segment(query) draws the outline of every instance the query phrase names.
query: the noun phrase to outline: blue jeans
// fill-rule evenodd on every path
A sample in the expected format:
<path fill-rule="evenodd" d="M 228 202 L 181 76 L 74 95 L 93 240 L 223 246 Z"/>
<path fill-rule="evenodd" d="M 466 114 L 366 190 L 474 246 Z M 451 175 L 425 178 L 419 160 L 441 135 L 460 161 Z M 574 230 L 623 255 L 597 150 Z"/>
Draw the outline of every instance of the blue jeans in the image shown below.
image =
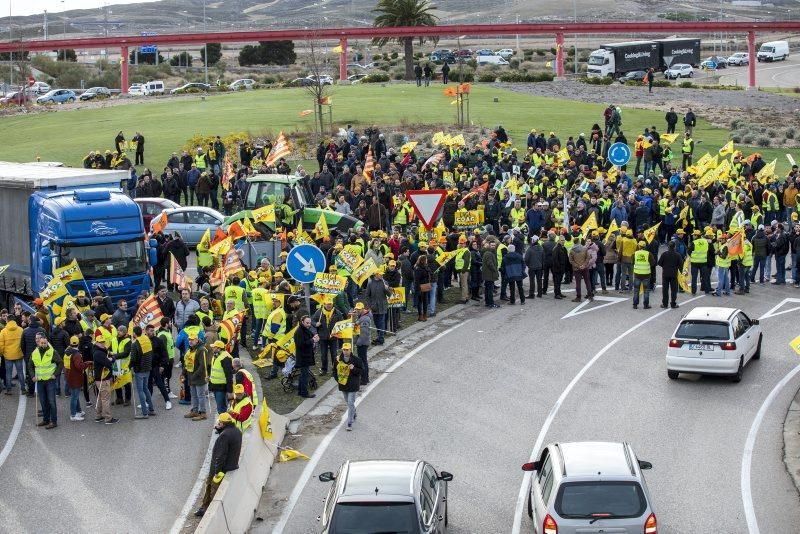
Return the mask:
<path fill-rule="evenodd" d="M 494 300 L 493 293 L 494 285 L 493 287 L 494 281 L 484 280 L 484 294 L 485 306 L 489 307 L 494 305 Z"/>
<path fill-rule="evenodd" d="M 376 341 L 379 343 L 383 343 L 384 339 L 386 324 L 386 314 L 384 313 L 382 314 L 373 314 L 374 324 L 377 331 L 377 337 Z"/>
<path fill-rule="evenodd" d="M 260 337 L 261 337 L 261 333 L 263 329 L 265 319 L 257 318 L 252 319 L 254 322 L 252 334 L 253 338 L 253 345 L 258 345 Z"/>
<path fill-rule="evenodd" d="M 430 316 L 434 316 L 436 311 L 437 291 L 438 282 L 433 282 L 431 291 L 429 292 L 428 315 Z"/>
<path fill-rule="evenodd" d="M 301 396 L 309 396 L 308 388 L 308 384 L 310 375 L 309 367 L 304 366 L 299 368 L 300 374 L 298 386 L 298 394 Z"/>
<path fill-rule="evenodd" d="M 204 384 L 199 386 L 190 386 L 192 391 L 191 410 L 197 413 L 206 413 L 208 410 L 208 384 Z"/>
<path fill-rule="evenodd" d="M 74 417 L 77 414 L 81 412 L 80 397 L 81 389 L 70 389 L 70 415 Z"/>
<path fill-rule="evenodd" d="M 634 276 L 634 283 L 633 306 L 638 306 L 639 300 L 640 288 L 644 288 L 643 297 L 643 303 L 645 307 L 649 306 L 649 300 L 650 282 L 649 278 L 641 278 Z"/>
<path fill-rule="evenodd" d="M 141 414 L 147 416 L 150 412 L 154 412 L 154 406 L 152 400 L 151 394 L 147 386 L 148 379 L 150 375 L 149 371 L 144 372 L 138 372 L 134 373 L 134 377 L 138 401 L 141 406 Z"/>
<path fill-rule="evenodd" d="M 786 254 L 782 255 L 775 255 L 776 271 L 776 284 L 785 284 L 786 279 L 785 272 Z"/>
<path fill-rule="evenodd" d="M 53 378 L 49 380 L 39 381 L 37 383 L 37 391 L 39 398 L 44 423 L 52 423 L 57 424 L 56 388 L 56 382 Z"/>
<path fill-rule="evenodd" d="M 357 345 L 357 354 L 361 361 L 363 366 L 363 369 L 361 375 L 361 385 L 367 385 L 369 381 L 368 354 L 368 345 Z"/>
<path fill-rule="evenodd" d="M 755 279 L 756 272 L 760 269 L 760 275 L 759 282 L 764 283 L 764 276 L 766 269 L 766 257 L 762 256 L 758 256 L 754 258 L 754 263 L 750 270 L 750 281 L 754 283 Z"/>
<path fill-rule="evenodd" d="M 5 360 L 5 387 L 6 391 L 11 391 L 12 372 L 14 368 L 16 368 L 18 384 L 19 384 L 21 392 L 24 392 L 24 386 L 25 382 L 24 377 L 24 359 L 21 358 L 17 360 Z"/>
<path fill-rule="evenodd" d="M 771 279 L 772 267 L 772 255 L 770 254 L 768 255 L 767 255 L 765 260 L 764 277 L 768 283 Z"/>
<path fill-rule="evenodd" d="M 717 287 L 715 293 L 719 296 L 722 292 L 726 295 L 730 295 L 730 287 L 729 268 L 717 266 L 717 270 L 718 282 Z"/>
<path fill-rule="evenodd" d="M 348 410 L 347 425 L 350 426 L 352 425 L 355 419 L 356 415 L 356 408 L 355 404 L 357 392 L 350 392 L 342 391 L 343 396 L 348 406 Z"/>
<path fill-rule="evenodd" d="M 404 312 L 408 310 L 408 304 L 411 294 L 413 286 L 413 280 L 411 281 L 404 281 L 403 286 L 405 290 L 405 295 L 406 299 L 403 305 L 403 310 Z"/>
<path fill-rule="evenodd" d="M 225 391 L 221 391 L 215 390 L 213 392 L 216 404 L 217 412 L 219 414 L 226 412 L 228 408 L 228 404 L 227 395 Z"/>

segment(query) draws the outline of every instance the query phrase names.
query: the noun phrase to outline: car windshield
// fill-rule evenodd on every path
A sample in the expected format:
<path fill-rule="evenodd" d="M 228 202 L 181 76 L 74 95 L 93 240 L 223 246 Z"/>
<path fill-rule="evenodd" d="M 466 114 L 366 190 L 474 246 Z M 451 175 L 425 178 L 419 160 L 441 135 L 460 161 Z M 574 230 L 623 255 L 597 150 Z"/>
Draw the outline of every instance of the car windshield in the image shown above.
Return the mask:
<path fill-rule="evenodd" d="M 604 63 L 604 58 L 603 56 L 599 56 L 591 55 L 589 58 L 588 64 L 591 65 L 603 65 Z"/>
<path fill-rule="evenodd" d="M 595 517 L 626 518 L 639 517 L 646 511 L 646 502 L 642 488 L 637 482 L 576 482 L 563 484 L 560 489 L 555 504 L 555 510 L 561 516 L 567 518 L 591 518 Z"/>
<path fill-rule="evenodd" d="M 355 503 L 340 503 L 336 506 L 329 531 L 330 534 L 371 534 L 382 533 L 415 534 L 419 532 L 417 517 L 414 503 L 408 502 L 389 503 L 357 502 Z"/>
<path fill-rule="evenodd" d="M 94 279 L 112 276 L 127 276 L 145 273 L 147 269 L 147 257 L 143 240 L 138 240 L 119 243 L 110 243 L 99 245 L 60 245 L 60 264 L 65 265 L 76 258 L 85 278 Z"/>
<path fill-rule="evenodd" d="M 729 327 L 727 323 L 723 322 L 684 320 L 679 326 L 676 333 L 676 338 L 711 340 L 727 340 L 729 337 Z"/>

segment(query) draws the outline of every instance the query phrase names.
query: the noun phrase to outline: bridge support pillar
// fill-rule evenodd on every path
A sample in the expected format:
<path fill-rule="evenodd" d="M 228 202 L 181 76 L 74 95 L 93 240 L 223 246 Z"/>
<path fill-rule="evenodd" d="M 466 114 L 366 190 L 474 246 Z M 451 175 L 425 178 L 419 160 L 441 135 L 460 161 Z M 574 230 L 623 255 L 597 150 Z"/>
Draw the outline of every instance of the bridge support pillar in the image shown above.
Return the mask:
<path fill-rule="evenodd" d="M 748 55 L 749 59 L 748 68 L 748 82 L 747 91 L 756 91 L 756 64 L 757 60 L 755 46 L 755 31 L 749 31 L 747 35 Z"/>
<path fill-rule="evenodd" d="M 347 38 L 340 38 L 339 44 L 341 51 L 339 57 L 339 71 L 340 81 L 344 81 L 347 80 L 347 60 L 348 56 L 347 43 Z"/>
<path fill-rule="evenodd" d="M 564 33 L 556 33 L 556 70 L 555 75 L 557 79 L 563 80 L 565 75 L 564 68 Z"/>
<path fill-rule="evenodd" d="M 121 79 L 121 94 L 127 94 L 129 85 L 128 81 L 128 77 L 129 51 L 128 46 L 122 46 L 121 49 L 120 63 Z"/>

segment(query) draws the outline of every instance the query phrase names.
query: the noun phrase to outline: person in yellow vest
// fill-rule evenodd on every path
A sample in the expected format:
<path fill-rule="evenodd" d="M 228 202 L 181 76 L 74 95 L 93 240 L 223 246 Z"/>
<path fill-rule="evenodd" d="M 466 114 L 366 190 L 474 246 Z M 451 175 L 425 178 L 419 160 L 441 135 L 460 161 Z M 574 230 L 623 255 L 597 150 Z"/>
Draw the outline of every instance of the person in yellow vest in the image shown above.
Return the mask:
<path fill-rule="evenodd" d="M 188 385 L 191 390 L 191 410 L 183 416 L 194 421 L 199 421 L 207 419 L 208 403 L 208 355 L 205 345 L 200 342 L 199 338 L 195 333 L 188 336 L 189 348 L 184 356 L 184 365 L 187 375 Z"/>
<path fill-rule="evenodd" d="M 232 403 L 232 407 L 228 410 L 228 414 L 233 418 L 238 429 L 243 432 L 251 426 L 254 411 L 254 407 L 250 396 L 246 395 L 243 384 L 235 384 L 233 387 L 234 399 Z"/>
<path fill-rule="evenodd" d="M 209 251 L 209 245 L 202 242 L 196 246 L 197 260 L 197 267 L 198 271 L 202 271 L 202 267 L 213 267 L 214 263 L 214 259 L 213 255 Z"/>
<path fill-rule="evenodd" d="M 739 267 L 739 274 L 738 278 L 739 282 L 739 288 L 735 293 L 739 295 L 749 293 L 750 281 L 750 271 L 753 265 L 753 244 L 747 239 L 746 234 L 743 238 L 743 251 L 738 263 Z M 750 222 L 746 220 L 745 225 L 748 231 L 751 231 Z"/>
<path fill-rule="evenodd" d="M 256 407 L 259 405 L 259 399 L 253 375 L 248 370 L 244 368 L 240 358 L 234 358 L 232 361 L 232 365 L 234 373 L 234 385 L 239 384 L 244 385 L 245 394 L 250 397 L 253 406 Z"/>
<path fill-rule="evenodd" d="M 685 132 L 685 137 L 682 144 L 682 169 L 685 170 L 692 165 L 692 161 L 694 148 L 694 142 L 689 131 Z"/>
<path fill-rule="evenodd" d="M 34 370 L 33 382 L 35 382 L 42 412 L 42 421 L 37 423 L 37 427 L 44 427 L 49 430 L 57 427 L 56 384 L 55 376 L 62 370 L 63 364 L 62 356 L 57 353 L 49 343 L 45 335 L 37 334 L 36 339 L 36 346 L 31 355 L 31 360 Z"/>
<path fill-rule="evenodd" d="M 286 313 L 277 295 L 273 295 L 272 300 L 272 311 L 268 316 L 263 328 L 262 335 L 265 339 L 265 344 L 277 342 L 276 341 L 285 334 L 287 323 Z M 267 378 L 272 379 L 277 378 L 278 368 L 283 366 L 283 362 L 280 362 L 277 358 L 277 349 L 273 354 L 273 365 L 270 374 Z"/>
<path fill-rule="evenodd" d="M 130 373 L 130 339 L 128 336 L 127 327 L 122 324 L 117 331 L 117 340 L 114 354 L 115 362 L 115 377 L 118 378 L 126 373 Z M 124 387 L 119 387 L 115 389 L 116 395 L 116 405 L 130 406 L 132 394 L 132 387 L 131 383 L 127 383 Z"/>
<path fill-rule="evenodd" d="M 691 291 L 694 296 L 697 291 L 697 279 L 699 274 L 701 288 L 706 294 L 710 293 L 710 288 L 706 286 L 705 281 L 708 277 L 708 268 L 707 264 L 708 258 L 709 242 L 703 238 L 699 229 L 695 229 L 692 233 L 693 238 L 688 250 L 690 259 L 691 273 Z"/>
<path fill-rule="evenodd" d="M 264 287 L 266 280 L 262 284 L 252 289 L 253 324 L 252 330 L 253 336 L 253 345 L 257 347 L 259 351 L 263 346 L 263 342 L 262 331 L 268 315 L 268 303 L 269 295 L 268 290 Z"/>
<path fill-rule="evenodd" d="M 726 243 L 728 239 L 728 234 L 723 234 L 719 237 L 715 247 L 715 263 L 717 270 L 718 281 L 716 289 L 713 294 L 715 296 L 730 295 L 730 268 L 732 259 L 729 255 Z"/>
<path fill-rule="evenodd" d="M 524 224 L 525 220 L 525 209 L 521 205 L 521 201 L 518 199 L 514 201 L 514 205 L 511 209 L 509 213 L 509 219 L 511 226 L 519 228 Z"/>
<path fill-rule="evenodd" d="M 79 290 L 76 295 L 75 305 L 80 313 L 82 314 L 91 309 L 92 300 L 86 296 L 86 292 L 83 290 Z"/>
<path fill-rule="evenodd" d="M 634 281 L 633 308 L 638 309 L 640 291 L 643 292 L 643 299 L 644 309 L 650 309 L 649 300 L 651 274 L 655 268 L 656 261 L 654 256 L 647 248 L 647 243 L 644 241 L 639 241 L 637 245 L 637 249 L 634 255 L 633 271 Z"/>
<path fill-rule="evenodd" d="M 233 397 L 233 377 L 232 358 L 230 354 L 226 351 L 224 342 L 218 340 L 211 344 L 212 355 L 209 380 L 210 384 L 209 388 L 214 394 L 218 414 L 227 411 L 228 403 Z"/>
<path fill-rule="evenodd" d="M 211 308 L 209 298 L 203 297 L 200 301 L 200 309 L 197 311 L 195 313 L 200 321 L 201 324 L 203 324 L 203 319 L 207 317 L 212 324 L 214 320 L 214 313 Z"/>
<path fill-rule="evenodd" d="M 470 296 L 469 278 L 472 256 L 469 250 L 466 236 L 462 235 L 458 237 L 458 246 L 453 266 L 454 270 L 457 274 L 461 291 L 461 296 L 462 304 L 468 304 Z"/>

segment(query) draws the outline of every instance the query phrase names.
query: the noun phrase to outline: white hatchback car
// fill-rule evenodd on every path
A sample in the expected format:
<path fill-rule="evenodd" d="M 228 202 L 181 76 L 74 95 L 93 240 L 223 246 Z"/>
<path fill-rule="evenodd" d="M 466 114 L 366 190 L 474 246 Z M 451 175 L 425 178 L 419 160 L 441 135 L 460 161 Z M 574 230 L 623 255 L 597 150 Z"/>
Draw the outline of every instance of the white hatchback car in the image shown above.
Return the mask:
<path fill-rule="evenodd" d="M 670 340 L 666 356 L 667 375 L 671 379 L 677 379 L 680 372 L 710 375 L 728 375 L 734 383 L 741 381 L 744 367 L 751 359 L 760 359 L 763 334 L 758 320 L 751 319 L 740 309 L 717 307 L 697 307 L 683 317 Z"/>
<path fill-rule="evenodd" d="M 664 74 L 666 79 L 670 79 L 689 78 L 693 77 L 693 67 L 688 64 L 676 64 L 667 69 Z"/>

